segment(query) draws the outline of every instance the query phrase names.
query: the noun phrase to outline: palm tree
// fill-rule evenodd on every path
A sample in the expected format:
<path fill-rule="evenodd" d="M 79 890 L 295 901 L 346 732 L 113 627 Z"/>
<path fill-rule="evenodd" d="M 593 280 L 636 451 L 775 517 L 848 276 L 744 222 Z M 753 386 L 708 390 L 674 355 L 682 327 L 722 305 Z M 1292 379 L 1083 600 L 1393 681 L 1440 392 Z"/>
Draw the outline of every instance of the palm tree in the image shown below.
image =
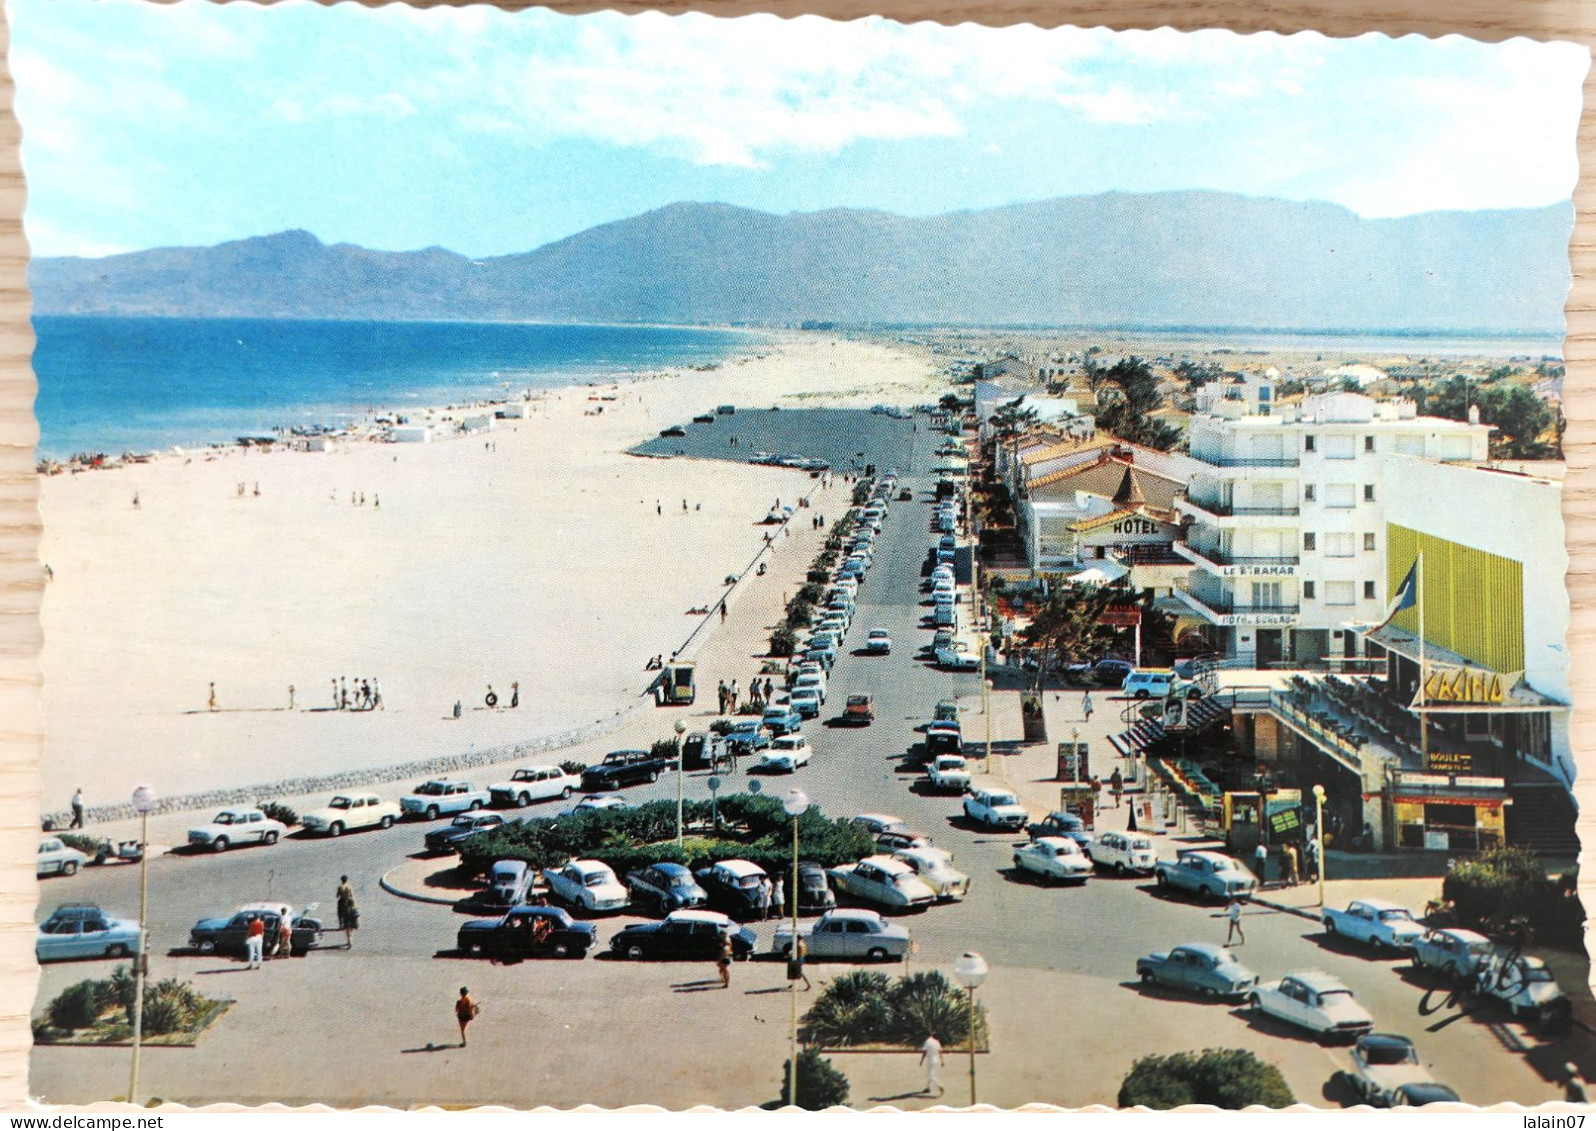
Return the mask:
<path fill-rule="evenodd" d="M 1047 651 L 1053 653 L 1061 669 L 1069 663 L 1087 660 L 1102 629 L 1097 621 L 1112 599 L 1114 592 L 1106 587 L 1094 588 L 1080 585 L 1056 586 L 1023 633 L 1026 643 L 1044 648 L 1044 661 L 1038 668 L 1037 691 L 1043 687 Z"/>

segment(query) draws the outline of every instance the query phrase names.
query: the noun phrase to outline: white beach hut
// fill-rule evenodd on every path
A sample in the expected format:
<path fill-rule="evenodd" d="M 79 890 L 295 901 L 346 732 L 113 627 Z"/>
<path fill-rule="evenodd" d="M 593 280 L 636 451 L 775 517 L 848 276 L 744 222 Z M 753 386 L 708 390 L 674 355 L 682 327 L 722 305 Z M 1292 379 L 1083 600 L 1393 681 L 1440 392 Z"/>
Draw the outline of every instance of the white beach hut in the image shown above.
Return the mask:
<path fill-rule="evenodd" d="M 400 425 L 392 428 L 390 434 L 394 443 L 429 443 L 432 437 L 432 429 L 425 425 Z"/>

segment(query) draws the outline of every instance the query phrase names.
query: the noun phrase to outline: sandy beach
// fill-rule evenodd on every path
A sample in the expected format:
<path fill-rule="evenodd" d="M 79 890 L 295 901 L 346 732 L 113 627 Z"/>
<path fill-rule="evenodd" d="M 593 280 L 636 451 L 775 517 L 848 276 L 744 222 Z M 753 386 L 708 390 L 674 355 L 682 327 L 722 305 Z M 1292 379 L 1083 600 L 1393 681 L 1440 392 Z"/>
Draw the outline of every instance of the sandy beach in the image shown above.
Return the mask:
<path fill-rule="evenodd" d="M 925 349 L 796 334 L 722 368 L 653 376 L 605 389 L 569 388 L 536 399 L 527 420 L 501 421 L 491 433 L 417 446 L 355 441 L 325 453 L 226 451 L 42 480 L 42 558 L 53 574 L 43 606 L 44 809 L 56 811 L 81 784 L 91 804 L 120 802 L 140 782 L 156 783 L 165 795 L 389 764 L 531 739 L 613 718 L 636 702 L 651 678 L 646 660 L 678 649 L 700 621 L 686 611 L 714 603 L 764 545 L 763 518 L 775 499 L 791 505 L 818 485 L 803 472 L 706 460 L 638 458 L 625 449 L 714 406 L 913 404 L 935 399 L 944 388 Z M 332 680 L 379 680 L 383 711 L 333 711 Z M 841 513 L 847 488 L 838 482 L 814 500 L 819 512 Z M 507 704 L 512 681 L 521 685 L 517 711 L 482 708 L 490 684 Z"/>

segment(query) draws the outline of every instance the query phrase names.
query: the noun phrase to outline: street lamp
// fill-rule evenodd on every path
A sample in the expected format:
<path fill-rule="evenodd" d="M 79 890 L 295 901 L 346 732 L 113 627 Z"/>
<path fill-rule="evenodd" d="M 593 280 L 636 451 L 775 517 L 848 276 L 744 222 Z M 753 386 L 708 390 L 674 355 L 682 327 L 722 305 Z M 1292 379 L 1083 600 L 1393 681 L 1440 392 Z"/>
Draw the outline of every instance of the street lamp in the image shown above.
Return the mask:
<path fill-rule="evenodd" d="M 132 802 L 141 819 L 140 865 L 139 943 L 135 965 L 135 989 L 133 1007 L 132 1042 L 132 1056 L 128 1100 L 130 1104 L 137 1104 L 142 1034 L 144 987 L 147 973 L 149 942 L 147 927 L 147 883 L 149 850 L 148 833 L 148 815 L 155 809 L 158 799 L 154 789 L 147 785 L 140 785 L 133 791 Z"/>
<path fill-rule="evenodd" d="M 799 819 L 809 806 L 809 799 L 803 790 L 795 788 L 788 792 L 782 803 L 785 811 L 792 819 L 792 874 L 789 892 L 792 908 L 792 941 L 789 960 L 795 962 L 800 960 L 800 939 L 798 927 L 799 863 Z M 789 1068 L 789 1103 L 796 1105 L 796 1088 L 798 1045 L 797 979 L 791 977 L 789 972 L 789 980 L 791 1015 L 791 1054 Z"/>
<path fill-rule="evenodd" d="M 988 972 L 987 963 L 979 953 L 965 952 L 955 961 L 954 972 L 956 979 L 966 988 L 969 1012 L 968 1025 L 969 1070 L 970 1080 L 970 1106 L 976 1106 L 976 1040 L 977 1018 L 975 999 L 975 991 L 984 981 Z"/>
<path fill-rule="evenodd" d="M 1318 902 L 1320 907 L 1324 906 L 1324 898 L 1325 870 L 1323 804 L 1326 794 L 1323 785 L 1315 784 L 1312 789 L 1316 807 L 1315 834 L 1316 838 L 1315 861 L 1318 880 Z"/>
<path fill-rule="evenodd" d="M 676 823 L 677 827 L 676 837 L 677 847 L 682 850 L 684 843 L 684 776 L 685 772 L 684 737 L 687 727 L 685 721 L 679 718 L 673 723 L 676 736 L 678 771 L 678 787 Z"/>

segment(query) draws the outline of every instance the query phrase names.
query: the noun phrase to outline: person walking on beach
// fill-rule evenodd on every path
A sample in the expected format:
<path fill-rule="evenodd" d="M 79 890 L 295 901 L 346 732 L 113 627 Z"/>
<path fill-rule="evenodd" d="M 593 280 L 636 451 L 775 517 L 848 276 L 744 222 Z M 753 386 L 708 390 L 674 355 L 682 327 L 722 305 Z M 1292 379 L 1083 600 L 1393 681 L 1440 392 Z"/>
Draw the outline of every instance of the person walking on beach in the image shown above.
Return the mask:
<path fill-rule="evenodd" d="M 369 681 L 362 679 L 360 689 L 360 698 L 361 708 L 369 711 L 372 707 L 372 693 Z"/>
<path fill-rule="evenodd" d="M 1228 947 L 1232 945 L 1232 940 L 1239 939 L 1240 944 L 1245 945 L 1245 936 L 1241 926 L 1242 904 L 1239 898 L 1233 897 L 1227 907 L 1225 914 L 1228 923 L 1226 940 L 1224 946 Z"/>
<path fill-rule="evenodd" d="M 353 891 L 347 875 L 342 875 L 336 891 L 336 902 L 339 925 L 346 935 L 345 949 L 352 948 L 352 933 L 358 926 L 359 915 Z"/>
<path fill-rule="evenodd" d="M 1082 706 L 1082 710 L 1084 721 L 1090 722 L 1093 710 L 1093 706 L 1091 697 L 1090 688 L 1083 693 Z"/>
<path fill-rule="evenodd" d="M 510 701 L 508 706 L 512 709 L 518 708 L 519 704 L 519 685 L 518 681 L 513 681 Z"/>
<path fill-rule="evenodd" d="M 737 681 L 734 679 L 731 683 L 729 689 L 729 699 L 731 706 L 731 711 L 736 713 L 740 701 L 738 693 Z"/>
<path fill-rule="evenodd" d="M 454 1005 L 454 1011 L 461 1037 L 460 1048 L 467 1048 L 467 1029 L 470 1023 L 480 1015 L 480 1007 L 470 995 L 468 987 L 462 986 L 459 992 L 459 996 Z"/>
<path fill-rule="evenodd" d="M 722 935 L 721 946 L 716 962 L 722 988 L 730 989 L 730 972 L 733 955 L 733 945 L 730 933 Z"/>
<path fill-rule="evenodd" d="M 373 706 L 377 709 L 384 709 L 382 697 L 379 682 L 375 677 L 372 680 L 372 692 Z"/>
<path fill-rule="evenodd" d="M 288 687 L 288 711 L 295 711 L 295 686 L 291 683 Z"/>
<path fill-rule="evenodd" d="M 346 677 L 339 677 L 339 710 L 348 710 L 350 703 Z"/>
<path fill-rule="evenodd" d="M 84 827 L 85 821 L 85 800 L 82 788 L 78 787 L 71 800 L 72 817 L 69 828 L 74 829 L 80 829 Z"/>
<path fill-rule="evenodd" d="M 662 515 L 662 505 L 657 501 L 656 505 L 656 509 L 657 515 Z"/>
<path fill-rule="evenodd" d="M 141 505 L 139 493 L 135 492 L 132 498 L 132 505 L 134 509 L 141 509 Z"/>
<path fill-rule="evenodd" d="M 721 601 L 719 611 L 722 624 L 726 621 L 728 613 L 726 604 L 724 600 Z"/>
<path fill-rule="evenodd" d="M 726 708 L 726 700 L 727 690 L 725 680 L 719 680 L 717 690 L 719 714 L 723 715 L 727 713 Z"/>
<path fill-rule="evenodd" d="M 214 682 L 209 684 L 208 707 L 211 712 L 218 711 L 218 702 Z"/>
<path fill-rule="evenodd" d="M 246 951 L 247 969 L 253 969 L 260 968 L 263 963 L 263 950 L 265 929 L 263 920 L 257 915 L 251 918 L 247 928 L 246 937 Z"/>
<path fill-rule="evenodd" d="M 920 1053 L 920 1063 L 926 1067 L 927 1079 L 924 1091 L 927 1094 L 943 1095 L 945 1090 L 938 1077 L 938 1070 L 942 1063 L 943 1049 L 934 1029 L 929 1031 Z"/>
<path fill-rule="evenodd" d="M 333 705 L 333 709 L 339 709 L 340 699 L 337 678 L 331 679 L 331 686 Z"/>

